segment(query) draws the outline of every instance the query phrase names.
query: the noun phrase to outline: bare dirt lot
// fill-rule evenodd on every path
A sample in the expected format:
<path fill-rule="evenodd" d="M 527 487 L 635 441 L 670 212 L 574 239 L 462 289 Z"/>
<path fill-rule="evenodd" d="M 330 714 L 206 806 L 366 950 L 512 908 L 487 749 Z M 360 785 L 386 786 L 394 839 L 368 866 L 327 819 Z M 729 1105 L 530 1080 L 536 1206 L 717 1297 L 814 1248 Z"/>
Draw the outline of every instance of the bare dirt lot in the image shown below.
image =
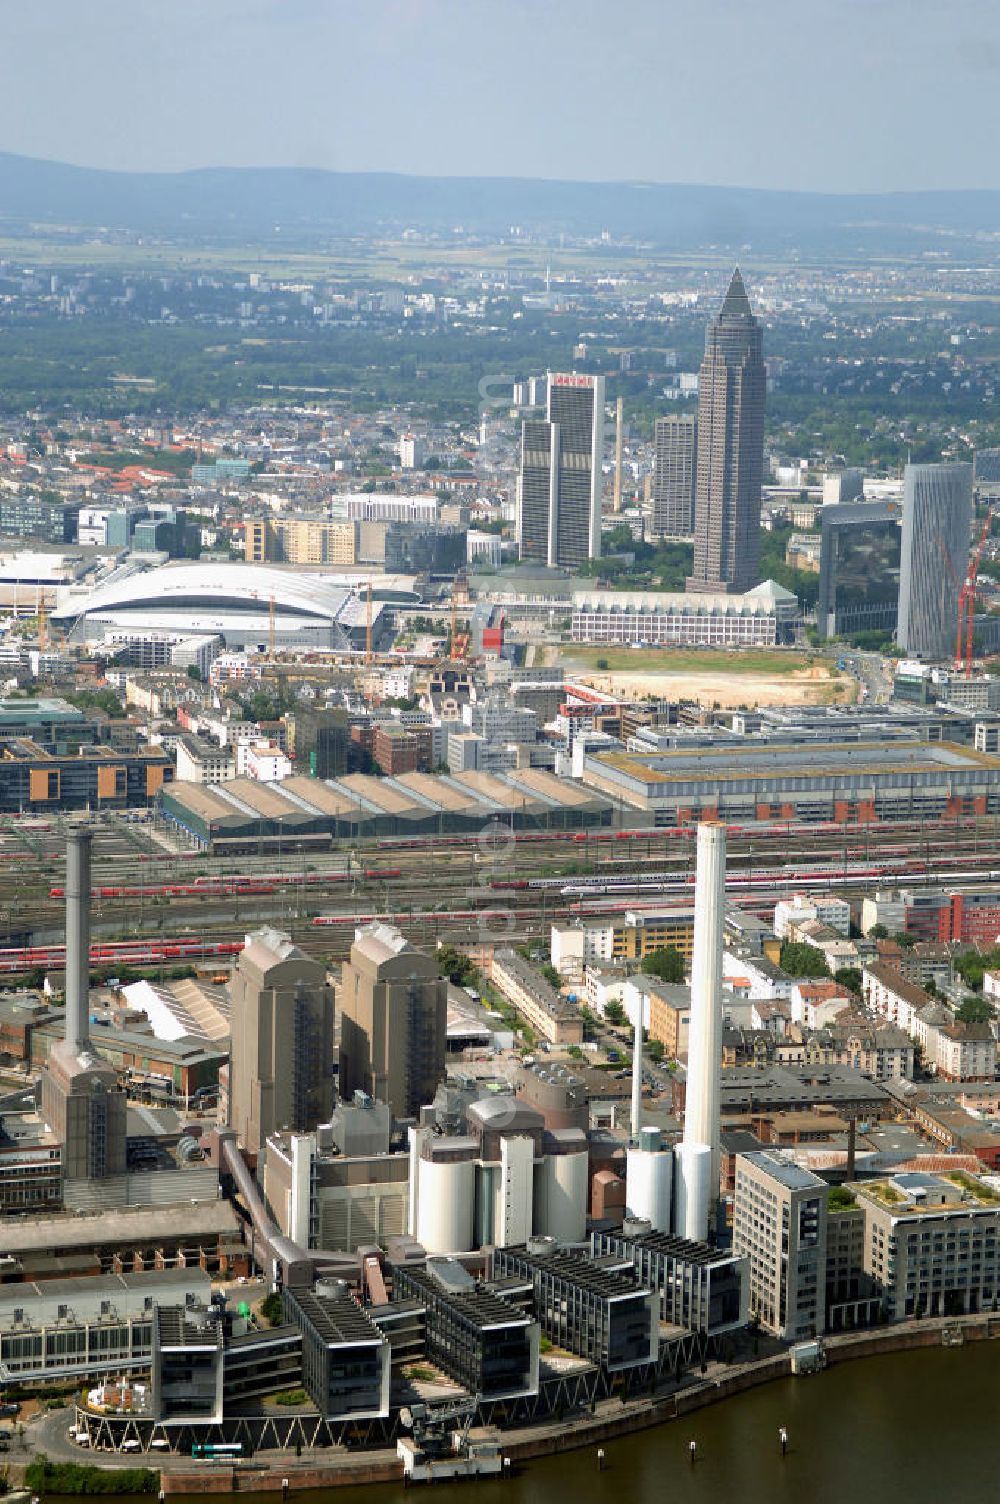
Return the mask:
<path fill-rule="evenodd" d="M 741 706 L 852 703 L 858 688 L 849 675 L 839 674 L 832 663 L 802 654 L 784 653 L 638 652 L 631 655 L 621 652 L 601 656 L 609 668 L 597 669 L 596 660 L 600 654 L 590 650 L 568 650 L 562 660 L 567 672 L 575 672 L 582 682 L 609 693 L 635 699 L 654 696 L 672 700 L 689 700 L 708 707 L 736 708 Z"/>

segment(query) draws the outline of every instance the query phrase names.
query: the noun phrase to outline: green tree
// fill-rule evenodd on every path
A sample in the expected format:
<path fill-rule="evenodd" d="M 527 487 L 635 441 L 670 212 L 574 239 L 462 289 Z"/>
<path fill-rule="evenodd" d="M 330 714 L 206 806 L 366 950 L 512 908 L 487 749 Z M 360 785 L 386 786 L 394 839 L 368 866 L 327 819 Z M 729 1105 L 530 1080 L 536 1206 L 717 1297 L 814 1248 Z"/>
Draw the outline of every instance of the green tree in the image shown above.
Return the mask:
<path fill-rule="evenodd" d="M 825 955 L 817 948 L 804 942 L 784 941 L 780 954 L 780 967 L 789 975 L 799 978 L 816 978 L 829 976 L 829 970 Z"/>
<path fill-rule="evenodd" d="M 280 1325 L 283 1320 L 283 1302 L 280 1294 L 272 1291 L 261 1301 L 260 1312 L 263 1318 L 272 1326 Z"/>
<path fill-rule="evenodd" d="M 436 955 L 439 976 L 446 977 L 456 986 L 469 986 L 478 974 L 475 967 L 467 955 L 450 945 L 442 945 L 438 950 Z"/>
<path fill-rule="evenodd" d="M 854 995 L 860 995 L 862 990 L 862 973 L 858 968 L 846 967 L 835 971 L 835 979 L 839 985 L 845 988 Z"/>
<path fill-rule="evenodd" d="M 655 950 L 643 959 L 643 971 L 647 974 L 668 983 L 683 983 L 685 976 L 685 964 L 682 954 L 673 946 L 667 946 Z"/>
<path fill-rule="evenodd" d="M 607 1022 L 614 1026 L 620 1026 L 624 1024 L 626 1020 L 626 1016 L 623 1006 L 619 1000 L 615 999 L 607 1003 L 604 1010 L 604 1017 Z"/>
<path fill-rule="evenodd" d="M 876 923 L 869 929 L 867 938 L 874 940 L 883 940 L 888 938 L 889 934 L 887 927 L 880 923 Z"/>
<path fill-rule="evenodd" d="M 647 1057 L 651 1061 L 656 1064 L 661 1063 L 664 1057 L 665 1052 L 665 1048 L 662 1041 L 656 1038 L 649 1040 L 645 1048 Z"/>
<path fill-rule="evenodd" d="M 558 971 L 551 964 L 547 963 L 540 967 L 541 976 L 557 991 L 561 989 L 562 983 L 562 979 Z"/>
<path fill-rule="evenodd" d="M 979 996 L 966 996 L 956 1011 L 956 1019 L 960 1022 L 969 1024 L 990 1022 L 996 1014 L 994 1008 L 986 998 Z"/>

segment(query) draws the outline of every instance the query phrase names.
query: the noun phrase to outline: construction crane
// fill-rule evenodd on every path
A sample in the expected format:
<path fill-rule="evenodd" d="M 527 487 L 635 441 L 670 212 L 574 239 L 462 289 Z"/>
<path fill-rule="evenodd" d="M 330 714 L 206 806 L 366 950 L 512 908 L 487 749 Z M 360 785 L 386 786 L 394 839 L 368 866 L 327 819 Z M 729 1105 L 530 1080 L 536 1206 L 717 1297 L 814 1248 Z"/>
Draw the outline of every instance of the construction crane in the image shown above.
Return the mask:
<path fill-rule="evenodd" d="M 978 572 L 985 545 L 990 534 L 993 517 L 994 506 L 991 501 L 976 545 L 971 555 L 967 573 L 959 592 L 955 661 L 956 669 L 963 672 L 966 678 L 971 677 L 973 656 L 975 611 Z"/>
<path fill-rule="evenodd" d="M 366 608 L 366 653 L 365 660 L 367 666 L 373 662 L 373 607 L 372 582 L 370 578 L 367 585 Z"/>

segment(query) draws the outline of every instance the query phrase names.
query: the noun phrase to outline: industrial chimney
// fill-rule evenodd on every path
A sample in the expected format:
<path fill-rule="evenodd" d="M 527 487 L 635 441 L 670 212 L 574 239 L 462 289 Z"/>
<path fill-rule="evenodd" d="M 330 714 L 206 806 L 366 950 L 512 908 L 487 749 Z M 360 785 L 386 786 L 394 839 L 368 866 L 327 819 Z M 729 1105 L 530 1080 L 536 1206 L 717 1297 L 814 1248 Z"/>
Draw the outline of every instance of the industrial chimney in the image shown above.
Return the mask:
<path fill-rule="evenodd" d="M 718 1198 L 720 1169 L 720 1082 L 722 1014 L 722 962 L 725 885 L 726 827 L 722 823 L 706 822 L 698 825 L 693 952 L 691 979 L 691 1008 L 684 1141 L 678 1152 L 677 1199 L 685 1226 L 675 1228 L 683 1237 L 707 1237 L 710 1208 Z"/>
<path fill-rule="evenodd" d="M 641 995 L 637 999 L 637 1011 L 634 1032 L 631 1109 L 631 1142 L 638 1144 L 641 1130 L 641 1107 L 642 1097 L 643 1001 Z"/>
<path fill-rule="evenodd" d="M 92 831 L 79 827 L 70 833 L 67 844 L 66 903 L 65 935 L 66 939 L 65 972 L 65 1035 L 67 1047 L 78 1055 L 85 1050 L 89 1042 L 90 920 Z"/>

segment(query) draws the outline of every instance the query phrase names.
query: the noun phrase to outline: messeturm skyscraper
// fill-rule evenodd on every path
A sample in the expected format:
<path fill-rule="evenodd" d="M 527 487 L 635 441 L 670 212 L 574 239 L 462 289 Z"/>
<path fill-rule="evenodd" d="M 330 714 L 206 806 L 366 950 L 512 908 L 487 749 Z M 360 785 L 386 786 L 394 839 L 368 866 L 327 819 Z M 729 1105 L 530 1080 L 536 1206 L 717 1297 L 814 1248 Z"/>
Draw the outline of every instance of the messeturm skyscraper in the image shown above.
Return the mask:
<path fill-rule="evenodd" d="M 751 310 L 741 275 L 736 269 L 718 316 L 709 323 L 699 382 L 694 565 L 686 589 L 697 593 L 744 593 L 758 583 L 759 539 L 763 456 L 765 379 L 761 327 Z"/>

